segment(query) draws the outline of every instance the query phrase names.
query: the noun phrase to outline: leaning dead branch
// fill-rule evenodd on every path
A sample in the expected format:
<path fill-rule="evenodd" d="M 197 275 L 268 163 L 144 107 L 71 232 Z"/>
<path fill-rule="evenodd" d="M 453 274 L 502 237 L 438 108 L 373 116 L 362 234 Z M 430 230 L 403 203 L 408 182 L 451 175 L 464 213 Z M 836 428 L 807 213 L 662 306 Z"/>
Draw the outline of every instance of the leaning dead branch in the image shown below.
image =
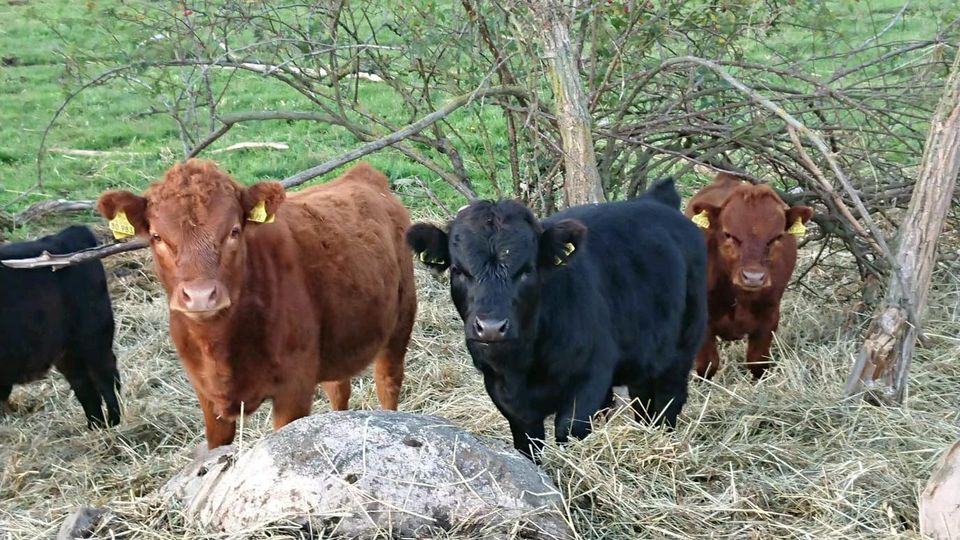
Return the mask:
<path fill-rule="evenodd" d="M 99 246 L 67 254 L 52 254 L 45 251 L 38 257 L 19 259 L 7 259 L 0 261 L 4 266 L 19 269 L 50 268 L 55 271 L 61 268 L 103 258 L 112 255 L 146 248 L 150 245 L 147 239 L 137 238 L 128 241 Z"/>
<path fill-rule="evenodd" d="M 289 145 L 284 143 L 268 142 L 242 142 L 208 152 L 212 155 L 241 150 L 260 149 L 267 149 L 271 150 L 284 151 L 289 149 Z"/>
<path fill-rule="evenodd" d="M 931 280 L 937 257 L 937 248 L 951 203 L 960 168 L 960 54 L 957 54 L 942 97 L 933 119 L 922 162 L 920 176 L 914 188 L 909 207 L 900 228 L 900 241 L 896 257 L 895 271 L 891 273 L 883 306 L 873 320 L 847 382 L 846 392 L 848 396 L 864 393 L 864 399 L 879 404 L 898 404 L 903 402 L 907 388 L 907 378 L 917 339 L 921 332 L 922 318 L 926 308 Z"/>
<path fill-rule="evenodd" d="M 145 155 L 141 152 L 117 151 L 106 151 L 94 150 L 74 149 L 52 147 L 48 149 L 48 153 L 80 157 L 104 157 L 127 156 L 132 156 Z"/>

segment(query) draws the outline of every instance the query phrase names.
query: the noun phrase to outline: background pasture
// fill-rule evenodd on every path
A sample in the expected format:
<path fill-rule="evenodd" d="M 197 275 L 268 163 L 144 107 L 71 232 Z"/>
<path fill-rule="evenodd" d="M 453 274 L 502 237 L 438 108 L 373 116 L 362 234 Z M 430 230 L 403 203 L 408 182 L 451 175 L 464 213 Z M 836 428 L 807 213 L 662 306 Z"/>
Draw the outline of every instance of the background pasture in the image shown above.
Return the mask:
<path fill-rule="evenodd" d="M 855 353 L 860 320 L 851 314 L 851 290 L 858 281 L 847 265 L 815 267 L 787 296 L 774 351 L 779 366 L 767 380 L 754 385 L 740 365 L 742 344 L 724 348 L 725 369 L 712 382 L 695 381 L 677 433 L 668 435 L 617 416 L 589 438 L 561 450 L 549 446 L 544 467 L 565 493 L 570 518 L 584 538 L 644 538 L 713 536 L 719 538 L 917 538 L 917 497 L 940 451 L 960 436 L 960 278 L 949 259 L 937 271 L 924 343 L 914 364 L 910 396 L 904 408 L 879 408 L 842 400 L 842 385 Z M 106 505 L 120 513 L 130 534 L 138 538 L 207 538 L 163 509 L 151 493 L 189 459 L 193 448 L 203 443 L 201 414 L 167 335 L 165 298 L 142 251 L 107 260 L 118 327 L 116 346 L 123 380 L 124 420 L 118 428 L 99 433 L 84 430 L 81 410 L 59 374 L 13 390 L 13 410 L 0 417 L 0 538 L 50 537 L 66 514 L 79 504 Z M 36 150 L 50 118 L 90 65 L 105 66 L 141 43 L 143 26 L 116 18 L 128 4 L 118 1 L 76 2 L 8 0 L 0 6 L 0 208 L 11 213 L 48 198 L 93 199 L 106 188 L 142 189 L 183 153 L 177 127 L 166 115 L 149 113 L 157 100 L 131 79 L 114 80 L 81 93 L 66 109 L 51 132 L 47 147 L 102 151 L 104 156 L 82 157 L 51 153 L 44 158 L 44 187 L 36 190 Z M 402 410 L 442 416 L 473 432 L 508 439 L 506 424 L 490 403 L 462 345 L 460 326 L 443 283 L 418 269 L 419 311 L 401 403 Z M 342 127 L 275 121 L 238 126 L 210 149 L 247 140 L 288 143 L 288 151 L 236 151 L 213 156 L 243 182 L 285 177 L 355 148 L 360 143 Z M 837 46 L 861 44 L 894 18 L 903 1 L 816 1 L 761 47 L 743 52 L 759 62 L 777 52 L 820 57 Z M 510 185 L 504 119 L 497 109 L 478 104 L 448 119 L 463 137 L 456 144 L 485 159 L 504 187 Z M 420 178 L 451 208 L 465 201 L 427 169 L 391 149 L 366 158 L 387 174 L 418 219 L 442 219 L 413 178 Z M 224 112 L 306 107 L 303 97 L 265 77 L 240 72 L 222 106 Z M 934 0 L 912 4 L 884 39 L 905 40 L 928 36 L 960 10 L 953 1 Z M 2 232 L 10 239 L 29 238 L 74 221 L 90 223 L 103 235 L 102 219 L 90 213 L 47 219 Z M 371 82 L 357 86 L 365 104 L 398 123 L 405 123 L 399 98 Z M 352 408 L 377 408 L 371 378 L 355 380 Z M 242 440 L 249 442 L 269 430 L 269 406 L 248 420 Z M 687 196 L 706 180 L 691 171 L 680 176 Z M 473 184 L 483 196 L 494 190 L 479 172 Z M 921 156 L 903 152 L 903 166 L 915 165 Z M 255 537 L 292 534 L 278 530 L 250 532 Z M 314 412 L 329 410 L 319 393 Z M 949 241 L 942 252 L 955 255 L 958 245 Z M 461 539 L 481 532 L 450 533 Z"/>

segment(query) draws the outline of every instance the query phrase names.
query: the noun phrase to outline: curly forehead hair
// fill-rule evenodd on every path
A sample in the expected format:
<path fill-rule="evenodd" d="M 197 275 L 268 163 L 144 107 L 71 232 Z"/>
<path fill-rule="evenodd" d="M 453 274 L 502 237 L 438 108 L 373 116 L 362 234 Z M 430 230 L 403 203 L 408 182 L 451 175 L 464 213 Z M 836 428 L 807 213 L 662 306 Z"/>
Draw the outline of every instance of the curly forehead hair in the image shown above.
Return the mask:
<path fill-rule="evenodd" d="M 477 201 L 462 209 L 454 219 L 454 222 L 464 223 L 471 227 L 489 228 L 495 230 L 502 229 L 504 225 L 510 222 L 519 220 L 527 223 L 538 234 L 543 232 L 541 223 L 525 205 L 513 200 L 503 200 L 498 202 L 488 201 Z"/>
<path fill-rule="evenodd" d="M 213 161 L 191 159 L 186 162 L 177 164 L 167 171 L 163 180 L 150 186 L 145 194 L 148 200 L 154 203 L 161 201 L 174 201 L 184 212 L 186 217 L 193 223 L 202 223 L 208 212 L 211 199 L 218 194 L 236 198 L 239 202 L 244 188 L 224 172 L 219 169 Z"/>
<path fill-rule="evenodd" d="M 779 207 L 786 209 L 788 206 L 774 190 L 767 185 L 760 185 L 742 184 L 733 191 L 727 200 L 732 200 L 734 195 L 742 198 L 745 203 L 749 205 L 756 206 L 763 204 L 767 201 L 772 201 Z"/>

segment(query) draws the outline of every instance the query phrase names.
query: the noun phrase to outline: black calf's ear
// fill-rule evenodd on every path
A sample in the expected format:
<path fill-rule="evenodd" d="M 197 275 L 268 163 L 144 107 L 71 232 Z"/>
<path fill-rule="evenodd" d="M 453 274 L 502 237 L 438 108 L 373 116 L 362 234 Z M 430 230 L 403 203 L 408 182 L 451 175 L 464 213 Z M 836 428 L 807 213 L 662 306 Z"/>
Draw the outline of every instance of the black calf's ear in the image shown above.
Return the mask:
<path fill-rule="evenodd" d="M 547 268 L 565 265 L 577 252 L 579 248 L 583 247 L 586 237 L 587 230 L 586 226 L 576 220 L 566 219 L 548 226 L 540 236 L 539 249 L 539 263 L 541 267 Z"/>
<path fill-rule="evenodd" d="M 448 235 L 436 226 L 424 223 L 416 223 L 406 232 L 406 241 L 421 262 L 436 272 L 444 272 L 450 265 Z"/>

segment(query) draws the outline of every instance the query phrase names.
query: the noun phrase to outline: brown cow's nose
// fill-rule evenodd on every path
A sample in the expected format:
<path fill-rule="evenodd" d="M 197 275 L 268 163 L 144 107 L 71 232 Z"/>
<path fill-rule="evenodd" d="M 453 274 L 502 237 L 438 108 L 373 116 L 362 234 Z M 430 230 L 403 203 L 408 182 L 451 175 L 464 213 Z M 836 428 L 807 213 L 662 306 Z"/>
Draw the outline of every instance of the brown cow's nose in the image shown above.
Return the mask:
<path fill-rule="evenodd" d="M 484 341 L 499 341 L 504 339 L 509 328 L 509 321 L 506 319 L 485 319 L 477 318 L 474 324 L 475 338 Z"/>
<path fill-rule="evenodd" d="M 229 297 L 223 294 L 223 288 L 217 280 L 195 280 L 190 282 L 183 283 L 180 288 L 178 302 L 173 303 L 174 308 L 180 307 L 179 311 L 188 312 L 207 312 L 216 311 L 229 306 Z"/>
<path fill-rule="evenodd" d="M 762 271 L 747 271 L 745 270 L 741 272 L 741 276 L 745 284 L 751 286 L 761 286 L 765 279 L 766 273 Z"/>

